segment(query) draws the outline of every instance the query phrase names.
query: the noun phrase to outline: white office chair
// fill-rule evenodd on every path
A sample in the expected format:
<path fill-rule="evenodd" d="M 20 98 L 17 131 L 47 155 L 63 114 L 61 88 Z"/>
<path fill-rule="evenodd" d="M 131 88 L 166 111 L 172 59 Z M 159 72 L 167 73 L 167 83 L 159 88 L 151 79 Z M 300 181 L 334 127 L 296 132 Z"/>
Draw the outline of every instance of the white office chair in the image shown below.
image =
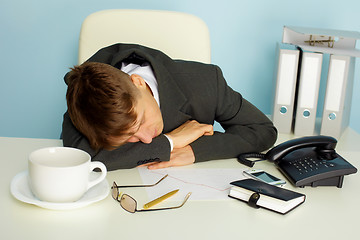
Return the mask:
<path fill-rule="evenodd" d="M 167 11 L 145 10 L 131 10 L 115 9 L 113 10 L 105 10 L 93 13 L 86 18 L 82 25 L 80 34 L 78 63 L 80 64 L 85 61 L 101 48 L 117 43 L 134 43 L 157 49 L 162 51 L 172 58 L 175 59 L 192 60 L 206 63 L 210 63 L 210 40 L 208 28 L 204 22 L 199 18 L 190 14 Z"/>

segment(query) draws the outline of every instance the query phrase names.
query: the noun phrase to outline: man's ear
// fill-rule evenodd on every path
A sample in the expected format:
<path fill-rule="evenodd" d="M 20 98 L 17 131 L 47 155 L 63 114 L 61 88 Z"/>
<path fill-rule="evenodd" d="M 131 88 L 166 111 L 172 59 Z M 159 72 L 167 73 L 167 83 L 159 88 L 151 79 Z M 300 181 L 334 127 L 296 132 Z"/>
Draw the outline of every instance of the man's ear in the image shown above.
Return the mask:
<path fill-rule="evenodd" d="M 140 75 L 136 74 L 133 74 L 130 76 L 131 80 L 136 87 L 139 88 L 145 87 L 146 89 L 146 84 L 144 80 Z"/>

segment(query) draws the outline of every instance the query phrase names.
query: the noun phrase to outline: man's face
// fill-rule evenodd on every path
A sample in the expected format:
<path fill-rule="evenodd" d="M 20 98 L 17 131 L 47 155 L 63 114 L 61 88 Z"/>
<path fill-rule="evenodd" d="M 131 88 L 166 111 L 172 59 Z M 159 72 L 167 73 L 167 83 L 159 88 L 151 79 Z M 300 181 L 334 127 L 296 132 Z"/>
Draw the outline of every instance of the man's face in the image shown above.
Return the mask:
<path fill-rule="evenodd" d="M 138 115 L 138 119 L 135 125 L 136 132 L 126 142 L 142 142 L 147 144 L 152 142 L 152 139 L 161 134 L 163 130 L 164 124 L 163 126 L 163 121 L 160 109 L 157 103 L 152 95 L 150 91 L 144 92 L 139 100 L 135 111 L 136 111 Z"/>
<path fill-rule="evenodd" d="M 130 76 L 133 82 L 140 92 L 140 96 L 138 100 L 136 105 L 135 110 L 137 114 L 137 120 L 133 127 L 130 131 L 135 133 L 130 135 L 125 142 L 132 142 L 130 143 L 138 142 L 142 142 L 148 144 L 152 142 L 152 139 L 156 137 L 162 133 L 164 125 L 161 112 L 159 107 L 150 89 L 146 84 L 142 78 L 137 75 L 136 77 Z M 114 137 L 114 142 L 124 142 L 124 137 L 120 137 L 118 138 Z"/>

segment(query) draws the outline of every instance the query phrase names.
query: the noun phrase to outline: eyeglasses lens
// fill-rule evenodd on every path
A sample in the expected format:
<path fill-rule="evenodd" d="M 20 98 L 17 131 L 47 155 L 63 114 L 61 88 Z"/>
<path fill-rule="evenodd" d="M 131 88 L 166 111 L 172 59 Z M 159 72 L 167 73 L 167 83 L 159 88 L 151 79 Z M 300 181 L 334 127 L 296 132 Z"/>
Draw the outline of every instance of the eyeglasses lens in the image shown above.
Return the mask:
<path fill-rule="evenodd" d="M 117 186 L 114 182 L 113 184 L 112 191 L 112 195 L 113 199 L 117 200 L 118 198 L 119 192 L 117 188 Z"/>
<path fill-rule="evenodd" d="M 137 204 L 136 200 L 129 196 L 130 195 L 124 194 L 123 194 L 120 201 L 120 205 L 127 211 L 131 213 L 135 213 Z"/>

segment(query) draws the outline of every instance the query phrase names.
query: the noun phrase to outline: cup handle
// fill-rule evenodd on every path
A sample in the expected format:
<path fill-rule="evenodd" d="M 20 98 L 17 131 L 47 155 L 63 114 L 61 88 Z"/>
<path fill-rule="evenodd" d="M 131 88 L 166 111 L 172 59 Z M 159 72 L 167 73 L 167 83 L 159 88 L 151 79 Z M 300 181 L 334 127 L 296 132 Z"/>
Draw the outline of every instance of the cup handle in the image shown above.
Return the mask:
<path fill-rule="evenodd" d="M 96 179 L 89 182 L 88 185 L 88 189 L 89 189 L 99 183 L 105 179 L 107 172 L 106 166 L 101 162 L 97 161 L 93 161 L 95 162 L 90 162 L 90 172 L 92 172 L 95 168 L 99 168 L 101 171 L 101 175 L 97 178 Z"/>

